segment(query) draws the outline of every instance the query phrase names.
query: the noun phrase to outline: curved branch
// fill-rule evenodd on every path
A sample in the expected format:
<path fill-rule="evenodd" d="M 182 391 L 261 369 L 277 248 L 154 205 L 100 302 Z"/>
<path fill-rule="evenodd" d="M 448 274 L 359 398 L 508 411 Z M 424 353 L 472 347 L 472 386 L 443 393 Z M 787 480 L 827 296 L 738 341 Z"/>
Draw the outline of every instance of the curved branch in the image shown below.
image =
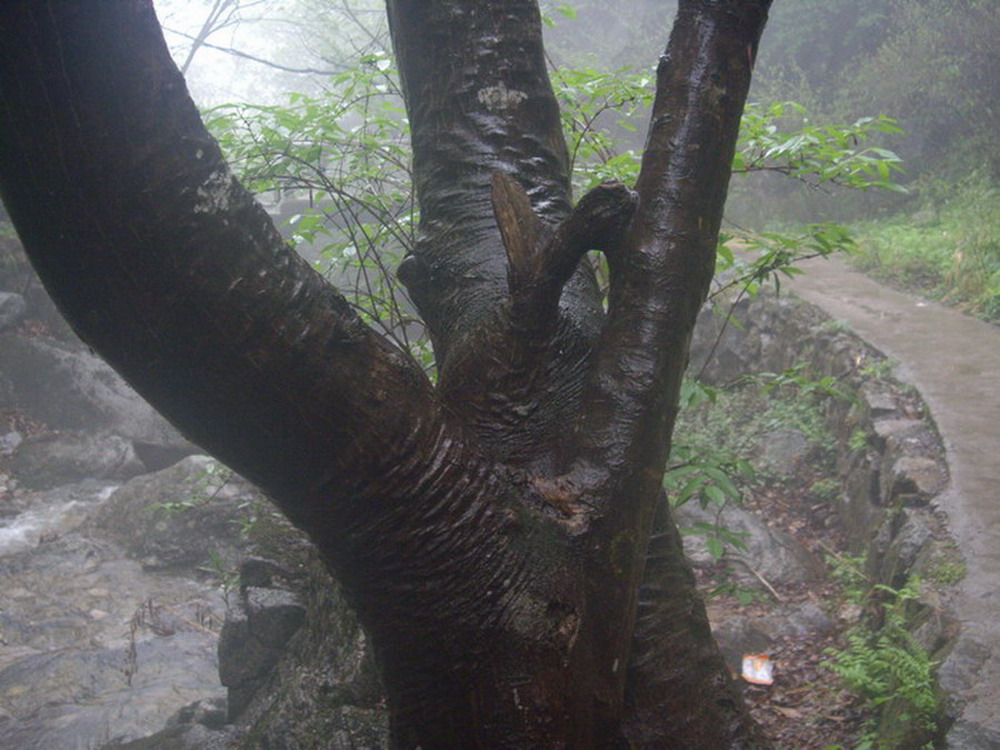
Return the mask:
<path fill-rule="evenodd" d="M 508 259 L 508 288 L 516 314 L 529 321 L 528 316 L 554 317 L 560 294 L 584 255 L 592 249 L 613 253 L 637 206 L 637 195 L 620 183 L 605 183 L 588 192 L 553 233 L 535 214 L 527 195 L 515 179 L 498 171 L 493 175 L 491 196 L 495 215 Z"/>
<path fill-rule="evenodd" d="M 307 528 L 323 526 L 330 501 L 349 489 L 354 498 L 365 495 L 364 465 L 377 477 L 407 457 L 401 453 L 430 449 L 414 439 L 417 424 L 436 435 L 441 419 L 430 383 L 404 355 L 363 324 L 345 300 L 284 243 L 266 214 L 229 173 L 216 143 L 205 130 L 168 52 L 149 2 L 134 1 L 96 5 L 5 3 L 0 27 L 0 192 L 34 265 L 59 306 L 79 334 L 189 437 L 276 496 L 292 518 Z M 372 454 L 385 457 L 381 466 L 369 465 Z"/>

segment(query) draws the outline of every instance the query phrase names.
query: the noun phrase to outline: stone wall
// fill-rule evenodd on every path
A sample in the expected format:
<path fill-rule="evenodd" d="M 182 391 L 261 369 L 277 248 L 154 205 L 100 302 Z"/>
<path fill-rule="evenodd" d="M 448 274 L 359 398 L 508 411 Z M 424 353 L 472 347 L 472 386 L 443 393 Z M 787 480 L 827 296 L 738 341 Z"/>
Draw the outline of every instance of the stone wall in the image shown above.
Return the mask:
<path fill-rule="evenodd" d="M 952 585 L 964 575 L 964 560 L 947 530 L 946 518 L 936 501 L 949 482 L 943 447 L 932 420 L 917 391 L 893 378 L 893 363 L 827 314 L 791 296 L 770 295 L 740 301 L 733 311 L 739 324 L 725 324 L 723 316 L 705 310 L 693 341 L 690 372 L 716 385 L 731 382 L 748 373 L 778 372 L 804 363 L 811 378 L 833 377 L 849 398 L 830 398 L 826 406 L 827 425 L 836 437 L 837 469 L 840 486 L 833 509 L 847 532 L 851 553 L 865 555 L 870 581 L 899 589 L 915 574 L 923 582 L 923 595 L 907 612 L 911 630 L 934 662 L 941 663 L 954 645 L 958 625 L 948 616 L 947 603 Z M 887 735 L 885 747 L 921 746 L 926 739 Z M 882 722 L 887 733 L 907 724 L 890 720 L 895 707 L 889 706 Z M 947 696 L 942 695 L 945 711 L 953 713 Z"/>

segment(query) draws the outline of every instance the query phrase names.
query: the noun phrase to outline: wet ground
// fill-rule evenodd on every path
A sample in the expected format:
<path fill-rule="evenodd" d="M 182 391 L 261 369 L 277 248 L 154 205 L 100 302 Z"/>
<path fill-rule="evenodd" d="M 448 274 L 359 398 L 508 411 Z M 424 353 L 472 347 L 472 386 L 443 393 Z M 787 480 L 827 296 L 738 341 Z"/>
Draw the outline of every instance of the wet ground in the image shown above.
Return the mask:
<path fill-rule="evenodd" d="M 796 294 L 844 322 L 868 342 L 899 363 L 894 374 L 917 388 L 928 405 L 945 445 L 952 484 L 937 500 L 965 557 L 968 572 L 952 605 L 964 629 L 958 645 L 939 673 L 943 687 L 967 701 L 962 717 L 948 736 L 951 748 L 1000 748 L 1000 329 L 945 307 L 882 286 L 836 260 L 817 260 L 801 265 L 807 274 L 796 277 L 790 286 Z"/>

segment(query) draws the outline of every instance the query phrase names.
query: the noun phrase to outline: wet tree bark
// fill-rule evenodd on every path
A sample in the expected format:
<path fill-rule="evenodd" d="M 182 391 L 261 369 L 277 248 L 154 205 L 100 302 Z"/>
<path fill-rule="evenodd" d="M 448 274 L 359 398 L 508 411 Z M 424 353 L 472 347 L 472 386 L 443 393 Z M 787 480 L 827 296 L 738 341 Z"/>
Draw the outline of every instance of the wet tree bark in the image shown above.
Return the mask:
<path fill-rule="evenodd" d="M 440 367 L 438 387 L 355 316 L 344 300 L 287 247 L 251 196 L 234 180 L 204 127 L 166 50 L 149 0 L 86 4 L 9 1 L 0 10 L 0 193 L 39 274 L 75 330 L 187 435 L 270 493 L 288 516 L 309 533 L 346 587 L 377 649 L 390 702 L 394 743 L 400 747 L 764 747 L 714 644 L 660 489 L 691 329 L 709 284 L 735 137 L 768 0 L 684 0 L 657 77 L 657 94 L 640 178 L 635 186 L 604 185 L 572 204 L 558 111 L 545 70 L 537 5 L 531 0 L 388 0 L 389 16 L 412 127 L 422 238 L 399 272 L 430 327 Z M 604 251 L 611 267 L 610 309 L 604 314 L 585 252 Z"/>

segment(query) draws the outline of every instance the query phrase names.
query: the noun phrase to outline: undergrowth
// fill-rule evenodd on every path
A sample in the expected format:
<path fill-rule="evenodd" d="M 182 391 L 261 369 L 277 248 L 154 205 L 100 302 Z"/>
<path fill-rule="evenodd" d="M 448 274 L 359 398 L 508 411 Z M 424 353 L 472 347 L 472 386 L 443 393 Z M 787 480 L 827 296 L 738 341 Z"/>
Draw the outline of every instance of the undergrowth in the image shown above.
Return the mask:
<path fill-rule="evenodd" d="M 774 432 L 790 430 L 799 432 L 807 442 L 810 464 L 821 470 L 825 466 L 833 473 L 833 440 L 824 423 L 824 399 L 839 395 L 825 379 L 814 381 L 805 376 L 801 365 L 779 373 L 768 373 L 746 378 L 727 388 L 715 388 L 692 381 L 686 382 L 682 391 L 682 410 L 676 427 L 671 459 L 664 477 L 664 485 L 675 508 L 691 501 L 720 511 L 729 504 L 740 504 L 749 488 L 783 480 L 781 473 L 767 460 L 765 448 Z M 681 532 L 705 537 L 707 550 L 718 561 L 728 548 L 744 548 L 740 536 L 723 525 L 699 522 Z"/>
<path fill-rule="evenodd" d="M 841 677 L 850 688 L 861 697 L 876 714 L 892 703 L 896 704 L 894 724 L 901 725 L 888 734 L 928 737 L 937 729 L 939 707 L 933 672 L 935 664 L 908 628 L 909 607 L 920 598 L 921 584 L 919 578 L 913 577 L 899 589 L 880 584 L 872 584 L 864 572 L 864 558 L 840 556 L 830 560 L 833 574 L 844 585 L 844 599 L 868 614 L 846 632 L 846 643 L 843 648 L 826 650 L 831 659 L 824 665 Z M 857 750 L 887 750 L 895 746 L 873 722 Z"/>
<path fill-rule="evenodd" d="M 900 215 L 890 220 L 861 224 L 856 229 L 859 251 L 854 259 L 858 266 L 873 276 L 889 283 L 924 295 L 996 324 L 1000 324 L 1000 191 L 981 176 L 975 175 L 938 197 L 941 206 L 929 207 L 910 216 Z"/>

